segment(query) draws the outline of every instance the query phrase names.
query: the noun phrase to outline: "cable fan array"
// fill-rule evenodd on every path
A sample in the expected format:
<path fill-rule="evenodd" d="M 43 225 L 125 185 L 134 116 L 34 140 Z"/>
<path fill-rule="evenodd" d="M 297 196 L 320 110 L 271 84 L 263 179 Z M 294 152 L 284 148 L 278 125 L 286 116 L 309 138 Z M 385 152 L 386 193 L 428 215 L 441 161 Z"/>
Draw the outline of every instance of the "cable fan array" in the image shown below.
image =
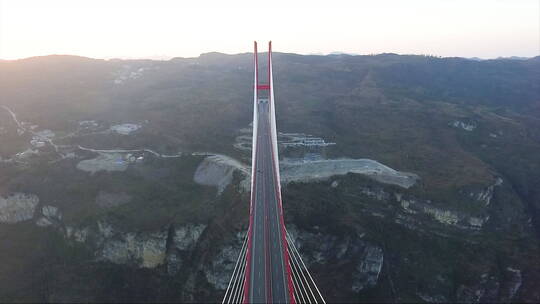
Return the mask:
<path fill-rule="evenodd" d="M 294 296 L 297 303 L 304 303 L 308 304 L 317 303 L 326 303 L 312 276 L 304 263 L 291 235 L 286 230 L 286 236 L 291 267 L 294 289 Z M 240 253 L 234 268 L 232 276 L 225 293 L 222 304 L 237 303 L 241 303 L 244 298 L 244 288 L 246 261 L 247 241 L 247 235 L 246 233 Z"/>

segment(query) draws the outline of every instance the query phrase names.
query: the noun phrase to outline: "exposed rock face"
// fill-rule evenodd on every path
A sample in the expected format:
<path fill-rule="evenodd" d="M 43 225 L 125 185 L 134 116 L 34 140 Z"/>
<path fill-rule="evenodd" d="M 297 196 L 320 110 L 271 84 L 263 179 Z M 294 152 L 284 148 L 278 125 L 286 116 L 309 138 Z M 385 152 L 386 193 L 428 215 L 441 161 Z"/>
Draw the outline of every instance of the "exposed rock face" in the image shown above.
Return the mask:
<path fill-rule="evenodd" d="M 153 268 L 163 263 L 165 258 L 165 253 L 167 237 L 167 232 L 158 232 L 156 233 L 133 233 L 119 234 L 105 240 L 99 256 L 104 259 L 114 263 L 121 264 L 133 263 L 141 267 L 148 268 Z"/>
<path fill-rule="evenodd" d="M 36 222 L 36 225 L 42 227 L 44 227 L 49 226 L 53 224 L 51 221 L 44 217 L 39 218 Z"/>
<path fill-rule="evenodd" d="M 197 225 L 187 225 L 175 228 L 171 227 L 169 231 L 166 256 L 166 263 L 167 273 L 170 275 L 174 275 L 180 271 L 182 266 L 184 263 L 184 258 L 189 255 L 192 251 L 206 228 L 206 225 L 199 224 Z"/>
<path fill-rule="evenodd" d="M 405 213 L 409 215 L 421 213 L 429 215 L 438 222 L 447 225 L 451 225 L 460 228 L 479 229 L 489 220 L 489 216 L 480 217 L 476 216 L 472 216 L 455 211 L 442 209 L 443 208 L 436 207 L 429 203 L 412 197 L 405 198 L 401 193 L 394 193 L 393 197 L 398 202 Z M 401 220 L 405 217 L 401 217 L 396 221 L 402 224 Z M 380 193 L 378 197 L 383 197 Z"/>
<path fill-rule="evenodd" d="M 518 269 L 510 267 L 507 267 L 504 274 L 505 280 L 501 287 L 501 301 L 511 301 L 515 296 L 522 284 L 522 278 L 521 271 Z"/>
<path fill-rule="evenodd" d="M 71 239 L 77 242 L 82 243 L 86 242 L 89 233 L 89 229 L 88 227 L 84 228 L 76 228 L 68 226 L 66 228 L 66 237 L 67 239 Z"/>
<path fill-rule="evenodd" d="M 206 225 L 198 224 L 200 225 L 188 225 L 179 227 L 174 230 L 173 243 L 174 247 L 180 250 L 190 250 L 196 243 L 202 234 L 206 227 Z"/>
<path fill-rule="evenodd" d="M 66 226 L 66 238 L 79 242 L 90 244 L 96 251 L 96 256 L 98 260 L 103 260 L 118 264 L 128 264 L 143 268 L 154 268 L 165 263 L 169 274 L 174 274 L 179 270 L 182 265 L 182 257 L 192 250 L 206 227 L 206 225 L 198 224 L 190 224 L 181 226 L 174 229 L 170 228 L 159 231 L 149 232 L 125 232 L 117 231 L 114 226 L 105 221 L 101 220 L 93 226 L 78 228 Z"/>
<path fill-rule="evenodd" d="M 397 185 L 404 188 L 409 188 L 414 185 L 419 178 L 416 174 L 397 171 L 376 161 L 368 159 L 336 159 L 334 160 L 298 161 L 291 161 L 281 162 L 280 166 L 281 170 L 281 180 L 283 183 L 294 182 L 305 182 L 319 180 L 325 180 L 335 175 L 344 175 L 348 173 L 355 173 L 365 175 L 382 183 Z"/>
<path fill-rule="evenodd" d="M 358 292 L 376 285 L 383 265 L 384 257 L 382 248 L 367 241 L 361 240 L 359 236 L 353 237 L 340 237 L 320 232 L 315 233 L 297 230 L 293 225 L 288 230 L 290 235 L 308 268 L 315 263 L 324 265 L 328 264 L 333 265 L 337 265 L 343 261 L 354 261 L 354 268 L 352 276 L 351 291 Z"/>
<path fill-rule="evenodd" d="M 454 225 L 458 223 L 459 219 L 459 218 L 456 212 L 441 209 L 429 206 L 423 206 L 423 212 L 432 216 L 433 218 L 441 223 L 450 225 Z"/>
<path fill-rule="evenodd" d="M 183 262 L 180 255 L 176 252 L 171 252 L 166 255 L 166 259 L 165 260 L 167 272 L 170 275 L 174 275 L 178 273 L 181 268 L 183 264 Z"/>
<path fill-rule="evenodd" d="M 357 265 L 356 270 L 353 276 L 353 281 L 352 292 L 358 292 L 366 288 L 372 287 L 376 285 L 378 278 L 382 268 L 384 258 L 383 257 L 383 252 L 380 247 L 372 246 L 367 246 L 364 251 L 363 257 Z"/>
<path fill-rule="evenodd" d="M 515 297 L 522 283 L 522 276 L 520 270 L 512 267 L 507 267 L 502 270 L 501 275 L 491 274 L 486 273 L 482 275 L 478 283 L 470 286 L 460 285 L 456 292 L 456 297 L 459 302 L 489 303 L 498 302 L 511 302 Z"/>
<path fill-rule="evenodd" d="M 470 192 L 470 194 L 469 195 L 480 202 L 484 203 L 485 207 L 489 205 L 493 196 L 494 190 L 496 186 L 500 186 L 503 182 L 503 180 L 499 177 L 497 177 L 495 183 L 487 187 L 486 188 L 476 192 Z"/>
<path fill-rule="evenodd" d="M 34 214 L 35 208 L 39 204 L 39 199 L 36 195 L 30 194 L 18 193 L 14 193 L 6 198 L 0 197 L 0 223 L 6 223 L 10 224 L 32 219 Z"/>
<path fill-rule="evenodd" d="M 47 206 L 43 206 L 41 211 L 42 215 L 36 222 L 37 225 L 42 227 L 49 226 L 55 223 L 59 223 L 62 219 L 62 215 L 58 208 L 53 206 L 45 205 Z"/>
<path fill-rule="evenodd" d="M 456 120 L 449 123 L 449 125 L 455 128 L 459 128 L 469 132 L 474 130 L 476 127 L 476 123 L 469 123 L 461 121 Z"/>
<path fill-rule="evenodd" d="M 114 234 L 115 232 L 113 226 L 108 223 L 105 221 L 99 221 L 97 222 L 98 230 L 98 234 L 103 238 L 108 239 L 106 238 L 111 238 Z"/>
<path fill-rule="evenodd" d="M 361 193 L 370 197 L 374 198 L 378 200 L 387 200 L 390 198 L 390 194 L 386 192 L 381 189 L 373 189 L 365 187 L 362 187 L 360 190 Z"/>
<path fill-rule="evenodd" d="M 233 172 L 237 170 L 245 175 L 245 177 L 241 183 L 241 188 L 245 191 L 249 191 L 250 187 L 250 183 L 249 174 L 250 176 L 249 168 L 245 165 L 230 157 L 222 155 L 213 155 L 205 158 L 197 168 L 194 175 L 194 181 L 199 184 L 211 186 L 216 186 L 218 189 L 218 195 L 222 193 L 225 188 L 231 183 L 233 176 Z"/>
<path fill-rule="evenodd" d="M 239 232 L 236 236 L 230 243 L 223 247 L 217 255 L 212 261 L 211 265 L 206 266 L 204 271 L 207 281 L 218 290 L 225 290 L 227 287 L 242 248 L 242 246 L 246 232 Z"/>
<path fill-rule="evenodd" d="M 42 213 L 44 217 L 60 220 L 61 220 L 62 216 L 58 208 L 53 206 L 52 206 L 47 205 L 42 207 Z"/>

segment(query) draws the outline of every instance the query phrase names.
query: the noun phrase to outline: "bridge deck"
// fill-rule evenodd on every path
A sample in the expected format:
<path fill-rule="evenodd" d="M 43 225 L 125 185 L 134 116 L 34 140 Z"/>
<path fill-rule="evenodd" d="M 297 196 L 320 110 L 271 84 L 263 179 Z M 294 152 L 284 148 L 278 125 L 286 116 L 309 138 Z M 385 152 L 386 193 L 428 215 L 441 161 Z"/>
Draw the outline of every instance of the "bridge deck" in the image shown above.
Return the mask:
<path fill-rule="evenodd" d="M 254 186 L 253 190 L 255 194 L 252 208 L 253 220 L 251 243 L 251 255 L 249 303 L 289 303 L 289 298 L 287 275 L 284 242 L 281 227 L 282 210 L 278 200 L 275 170 L 273 164 L 274 159 L 270 133 L 270 117 L 268 99 L 258 99 L 258 118 L 256 160 Z"/>

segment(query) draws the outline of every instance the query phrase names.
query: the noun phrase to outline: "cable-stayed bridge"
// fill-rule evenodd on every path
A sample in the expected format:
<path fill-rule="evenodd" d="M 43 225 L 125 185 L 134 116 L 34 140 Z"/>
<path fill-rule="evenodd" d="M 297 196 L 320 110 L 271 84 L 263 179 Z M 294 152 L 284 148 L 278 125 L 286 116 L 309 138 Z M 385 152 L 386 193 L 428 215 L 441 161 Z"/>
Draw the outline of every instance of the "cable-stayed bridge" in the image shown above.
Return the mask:
<path fill-rule="evenodd" d="M 281 194 L 274 97 L 273 86 L 272 61 L 272 45 L 269 41 L 266 73 L 260 75 L 257 45 L 255 41 L 254 46 L 254 96 L 251 191 L 249 222 L 249 228 L 229 284 L 222 303 L 324 303 L 324 300 L 285 227 L 283 213 Z"/>

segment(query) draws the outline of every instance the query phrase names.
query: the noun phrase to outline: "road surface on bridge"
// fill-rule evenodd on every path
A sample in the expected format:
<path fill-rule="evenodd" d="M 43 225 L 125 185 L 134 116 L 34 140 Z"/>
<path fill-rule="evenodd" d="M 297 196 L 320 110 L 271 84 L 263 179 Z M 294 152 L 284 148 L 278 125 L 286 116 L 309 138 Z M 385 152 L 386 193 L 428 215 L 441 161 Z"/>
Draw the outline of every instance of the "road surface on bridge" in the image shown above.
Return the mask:
<path fill-rule="evenodd" d="M 249 303 L 289 303 L 289 296 L 286 263 L 283 235 L 281 227 L 282 223 L 282 211 L 277 195 L 278 190 L 275 169 L 273 165 L 274 157 L 271 139 L 269 103 L 268 99 L 258 99 L 258 111 L 257 146 L 256 151 L 255 186 L 253 190 L 255 194 L 252 208 L 253 220 L 251 243 L 251 255 Z"/>

